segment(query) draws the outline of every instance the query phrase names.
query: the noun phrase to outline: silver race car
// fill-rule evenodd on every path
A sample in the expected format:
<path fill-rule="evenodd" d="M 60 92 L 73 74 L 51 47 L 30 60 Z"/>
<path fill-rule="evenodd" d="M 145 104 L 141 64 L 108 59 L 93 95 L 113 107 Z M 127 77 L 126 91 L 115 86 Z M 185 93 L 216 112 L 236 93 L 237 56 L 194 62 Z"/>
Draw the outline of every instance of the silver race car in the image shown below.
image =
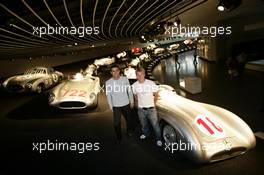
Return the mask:
<path fill-rule="evenodd" d="M 140 60 L 137 56 L 136 58 L 132 59 L 132 61 L 128 64 L 134 67 L 138 66 L 139 62 L 140 64 Z"/>
<path fill-rule="evenodd" d="M 127 54 L 124 50 L 123 52 L 117 54 L 116 57 L 119 59 L 123 58 L 127 56 Z"/>
<path fill-rule="evenodd" d="M 146 49 L 148 51 L 152 51 L 156 48 L 158 47 L 154 44 L 151 44 L 147 46 Z"/>
<path fill-rule="evenodd" d="M 226 159 L 240 155 L 255 147 L 256 141 L 254 134 L 248 125 L 240 118 L 231 112 L 222 108 L 208 104 L 196 102 L 177 95 L 173 88 L 167 85 L 160 85 L 159 98 L 157 102 L 157 109 L 162 129 L 163 137 L 165 141 L 165 150 L 172 151 L 170 152 L 181 150 L 187 157 L 196 162 L 201 163 L 207 163 Z"/>
<path fill-rule="evenodd" d="M 169 46 L 168 49 L 170 51 L 177 50 L 178 49 L 180 45 L 178 44 L 173 44 Z"/>
<path fill-rule="evenodd" d="M 147 53 L 143 53 L 145 54 L 141 54 L 139 57 L 139 58 L 141 61 L 145 60 L 145 61 L 149 59 L 149 54 Z"/>
<path fill-rule="evenodd" d="M 95 65 L 95 64 L 92 64 L 88 65 L 88 66 L 85 70 L 85 72 L 84 70 L 85 75 L 91 75 L 89 76 L 97 75 L 97 72 L 98 66 Z"/>
<path fill-rule="evenodd" d="M 156 55 L 157 55 L 161 54 L 165 52 L 165 49 L 163 48 L 156 48 L 153 53 Z"/>
<path fill-rule="evenodd" d="M 26 71 L 24 74 L 20 75 L 13 76 L 4 81 L 3 85 L 4 89 L 10 92 L 35 92 L 40 93 L 44 90 L 49 88 L 52 87 L 60 82 L 63 78 L 64 77 L 62 73 L 54 70 L 53 68 L 40 67 L 36 67 Z"/>
<path fill-rule="evenodd" d="M 135 68 L 133 68 L 130 66 L 124 69 L 124 75 L 129 79 L 137 80 L 135 79 L 137 79 L 136 75 L 136 71 Z"/>
<path fill-rule="evenodd" d="M 61 109 L 84 109 L 93 108 L 97 107 L 98 102 L 98 98 L 97 96 L 100 90 L 100 78 L 89 75 L 86 76 L 81 73 L 77 73 L 74 75 L 69 75 L 68 80 L 63 82 L 57 86 L 53 89 L 49 96 L 49 104 L 52 106 L 57 107 Z"/>
<path fill-rule="evenodd" d="M 114 57 L 110 58 L 112 57 L 109 57 L 105 58 L 97 59 L 94 61 L 94 65 L 99 66 L 107 66 L 113 64 L 115 62 L 115 58 Z"/>

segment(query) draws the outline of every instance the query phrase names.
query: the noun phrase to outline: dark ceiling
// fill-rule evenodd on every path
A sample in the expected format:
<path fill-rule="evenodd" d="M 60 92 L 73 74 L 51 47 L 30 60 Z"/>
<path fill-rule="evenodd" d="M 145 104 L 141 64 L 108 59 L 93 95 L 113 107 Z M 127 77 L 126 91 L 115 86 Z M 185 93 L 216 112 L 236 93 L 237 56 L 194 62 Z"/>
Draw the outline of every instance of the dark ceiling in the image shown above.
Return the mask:
<path fill-rule="evenodd" d="M 31 50 L 41 48 L 47 48 L 77 43 L 79 45 L 90 45 L 95 43 L 134 37 L 143 33 L 145 28 L 150 25 L 151 22 L 157 22 L 162 19 L 162 17 L 177 8 L 178 9 L 197 1 L 195 0 L 1 0 L 0 7 L 0 41 L 0 54 L 5 55 L 12 55 L 27 50 Z M 88 34 L 80 38 L 78 34 L 67 34 L 61 35 L 57 34 L 49 35 L 43 35 L 40 37 L 34 33 L 33 27 L 47 27 L 48 24 L 54 27 L 89 27 L 99 27 L 99 34 Z"/>

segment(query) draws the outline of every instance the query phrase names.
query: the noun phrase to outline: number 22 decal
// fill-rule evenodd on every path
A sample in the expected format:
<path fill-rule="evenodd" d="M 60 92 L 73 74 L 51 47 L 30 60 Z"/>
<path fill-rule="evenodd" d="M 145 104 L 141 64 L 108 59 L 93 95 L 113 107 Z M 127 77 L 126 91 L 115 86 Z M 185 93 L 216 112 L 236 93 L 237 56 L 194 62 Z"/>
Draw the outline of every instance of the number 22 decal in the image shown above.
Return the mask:
<path fill-rule="evenodd" d="M 76 97 L 77 96 L 82 97 L 86 97 L 87 92 L 83 90 L 78 91 L 77 89 L 71 89 L 73 90 L 65 89 L 64 88 L 65 92 L 63 95 L 63 97 L 67 96 Z"/>

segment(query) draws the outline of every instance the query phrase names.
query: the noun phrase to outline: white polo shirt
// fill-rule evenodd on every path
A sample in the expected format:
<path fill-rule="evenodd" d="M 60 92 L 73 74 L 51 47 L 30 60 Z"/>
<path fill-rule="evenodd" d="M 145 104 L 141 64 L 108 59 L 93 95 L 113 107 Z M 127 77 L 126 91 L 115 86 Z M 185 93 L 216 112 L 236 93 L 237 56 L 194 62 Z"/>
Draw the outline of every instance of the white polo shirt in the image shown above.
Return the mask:
<path fill-rule="evenodd" d="M 133 94 L 137 95 L 138 101 L 138 107 L 140 108 L 147 107 L 145 108 L 151 107 L 155 107 L 154 101 L 154 97 L 153 93 L 157 92 L 158 91 L 158 87 L 153 81 L 146 79 L 145 80 L 143 83 L 139 83 L 137 80 L 132 86 Z"/>

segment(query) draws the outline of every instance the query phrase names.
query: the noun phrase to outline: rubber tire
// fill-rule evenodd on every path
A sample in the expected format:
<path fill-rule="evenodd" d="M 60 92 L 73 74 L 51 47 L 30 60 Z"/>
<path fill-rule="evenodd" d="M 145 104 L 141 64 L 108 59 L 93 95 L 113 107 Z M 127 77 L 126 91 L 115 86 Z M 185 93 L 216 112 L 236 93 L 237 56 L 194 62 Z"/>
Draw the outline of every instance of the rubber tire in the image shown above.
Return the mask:
<path fill-rule="evenodd" d="M 179 135 L 174 128 L 170 125 L 166 123 L 163 126 L 162 131 L 162 135 L 165 142 L 165 143 L 169 144 L 170 143 L 178 143 L 179 141 Z"/>
<path fill-rule="evenodd" d="M 36 88 L 36 93 L 41 94 L 42 93 L 44 89 L 42 84 L 39 84 Z"/>

